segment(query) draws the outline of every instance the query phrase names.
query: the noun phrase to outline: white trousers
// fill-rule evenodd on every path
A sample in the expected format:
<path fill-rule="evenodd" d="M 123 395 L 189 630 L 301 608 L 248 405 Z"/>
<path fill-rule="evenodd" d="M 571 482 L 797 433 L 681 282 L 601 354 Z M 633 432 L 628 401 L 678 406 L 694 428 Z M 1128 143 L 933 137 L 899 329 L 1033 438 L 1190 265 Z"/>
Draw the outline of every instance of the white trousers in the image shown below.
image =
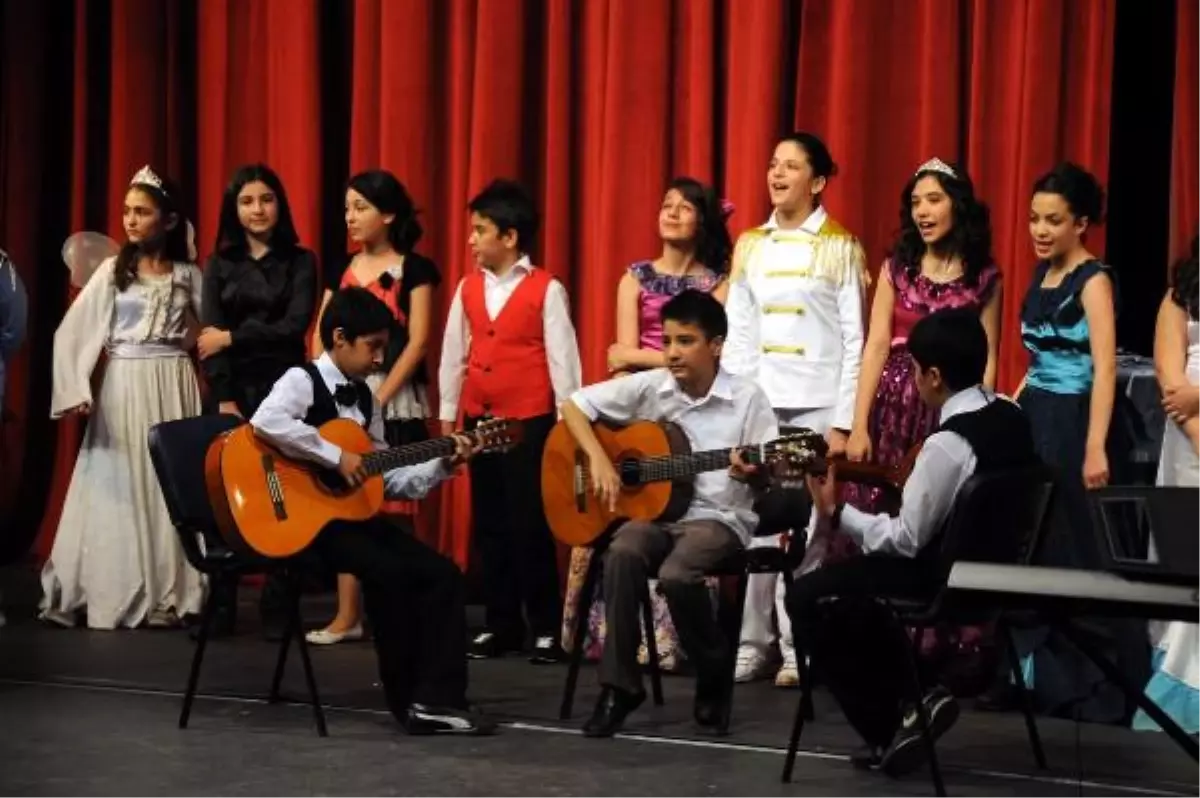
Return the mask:
<path fill-rule="evenodd" d="M 778 573 L 752 574 L 748 580 L 739 645 L 757 650 L 760 654 L 767 655 L 772 645 L 778 640 L 781 655 L 786 659 L 794 659 L 794 646 L 791 622 L 786 610 L 784 581 Z M 832 423 L 834 407 L 810 409 L 775 408 L 779 426 L 806 427 L 822 435 L 826 435 Z M 778 537 L 751 537 L 749 548 L 779 546 Z"/>

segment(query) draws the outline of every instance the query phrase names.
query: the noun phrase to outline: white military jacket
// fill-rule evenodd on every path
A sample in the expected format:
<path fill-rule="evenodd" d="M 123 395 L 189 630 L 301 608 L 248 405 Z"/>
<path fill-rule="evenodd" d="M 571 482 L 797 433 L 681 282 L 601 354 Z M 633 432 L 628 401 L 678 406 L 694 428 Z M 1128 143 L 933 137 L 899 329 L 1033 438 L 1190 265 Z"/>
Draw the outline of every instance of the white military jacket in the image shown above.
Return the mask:
<path fill-rule="evenodd" d="M 858 240 L 821 208 L 817 209 L 799 229 L 779 230 L 774 216 L 764 225 L 741 234 L 735 247 L 727 306 L 729 333 L 720 361 L 728 371 L 756 379 L 776 409 L 805 409 L 834 408 L 833 427 L 849 430 L 852 424 L 864 336 L 865 289 L 869 281 L 864 251 Z"/>

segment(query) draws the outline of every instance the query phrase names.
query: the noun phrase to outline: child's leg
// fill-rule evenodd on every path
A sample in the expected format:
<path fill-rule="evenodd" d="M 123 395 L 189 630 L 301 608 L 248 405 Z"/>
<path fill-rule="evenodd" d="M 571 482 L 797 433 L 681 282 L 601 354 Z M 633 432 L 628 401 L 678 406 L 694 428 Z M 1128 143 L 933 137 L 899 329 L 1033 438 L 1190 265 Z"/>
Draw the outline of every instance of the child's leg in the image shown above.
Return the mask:
<path fill-rule="evenodd" d="M 505 486 L 512 538 L 517 566 L 516 570 L 520 593 L 534 638 L 556 638 L 562 609 L 555 542 L 545 517 L 541 492 L 541 471 L 542 455 L 546 439 L 555 422 L 553 415 L 525 420 L 523 442 L 508 454 Z"/>
<path fill-rule="evenodd" d="M 517 580 L 516 559 L 520 554 L 514 550 L 513 520 L 506 497 L 506 472 L 509 468 L 509 455 L 500 453 L 479 454 L 470 461 L 472 515 L 473 519 L 473 544 L 478 547 L 482 567 L 486 610 L 486 631 L 493 636 L 472 648 L 472 655 L 479 657 L 495 656 L 511 650 L 518 650 L 523 646 L 525 629 L 521 611 L 519 585 Z M 466 427 L 473 427 L 469 419 Z"/>

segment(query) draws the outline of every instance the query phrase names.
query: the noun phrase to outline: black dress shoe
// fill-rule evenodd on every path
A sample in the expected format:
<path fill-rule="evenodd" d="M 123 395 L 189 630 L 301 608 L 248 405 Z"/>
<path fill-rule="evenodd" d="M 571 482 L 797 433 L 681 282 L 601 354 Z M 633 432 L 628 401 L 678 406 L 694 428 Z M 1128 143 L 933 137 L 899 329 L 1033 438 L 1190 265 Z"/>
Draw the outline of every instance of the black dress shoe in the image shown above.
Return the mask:
<path fill-rule="evenodd" d="M 583 726 L 583 734 L 587 737 L 611 737 L 620 730 L 627 716 L 645 701 L 645 691 L 635 694 L 614 687 L 604 686 L 591 717 Z"/>
<path fill-rule="evenodd" d="M 728 733 L 732 704 L 730 691 L 727 677 L 698 677 L 693 708 L 693 715 L 698 731 L 702 733 L 722 735 Z"/>
<path fill-rule="evenodd" d="M 554 664 L 564 661 L 566 657 L 565 651 L 553 636 L 543 636 L 536 639 L 533 651 L 529 661 L 533 664 Z"/>
<path fill-rule="evenodd" d="M 854 768 L 864 770 L 878 770 L 882 762 L 884 751 L 882 747 L 865 744 L 851 752 L 849 756 L 850 762 Z"/>
<path fill-rule="evenodd" d="M 494 734 L 497 728 L 497 724 L 473 709 L 459 709 L 414 703 L 409 706 L 405 712 L 401 723 L 406 732 L 411 735 L 455 734 L 473 736 L 484 736 Z"/>

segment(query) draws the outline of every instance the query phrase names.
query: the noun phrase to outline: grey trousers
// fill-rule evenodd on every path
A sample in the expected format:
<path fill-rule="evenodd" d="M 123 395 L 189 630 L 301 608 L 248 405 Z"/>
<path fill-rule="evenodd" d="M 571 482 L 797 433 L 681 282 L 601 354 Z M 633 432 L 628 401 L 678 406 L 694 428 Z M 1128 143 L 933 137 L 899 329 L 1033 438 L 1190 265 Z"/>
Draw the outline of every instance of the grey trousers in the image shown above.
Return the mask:
<path fill-rule="evenodd" d="M 632 520 L 618 528 L 604 555 L 603 592 L 606 605 L 606 638 L 599 669 L 600 684 L 633 693 L 643 692 L 641 671 L 637 658 L 641 638 L 638 596 L 648 579 L 656 575 L 684 650 L 696 667 L 699 679 L 719 679 L 730 647 L 717 621 L 704 582 L 704 575 L 743 546 L 736 534 L 722 523 L 712 520 L 691 520 L 667 525 Z"/>

